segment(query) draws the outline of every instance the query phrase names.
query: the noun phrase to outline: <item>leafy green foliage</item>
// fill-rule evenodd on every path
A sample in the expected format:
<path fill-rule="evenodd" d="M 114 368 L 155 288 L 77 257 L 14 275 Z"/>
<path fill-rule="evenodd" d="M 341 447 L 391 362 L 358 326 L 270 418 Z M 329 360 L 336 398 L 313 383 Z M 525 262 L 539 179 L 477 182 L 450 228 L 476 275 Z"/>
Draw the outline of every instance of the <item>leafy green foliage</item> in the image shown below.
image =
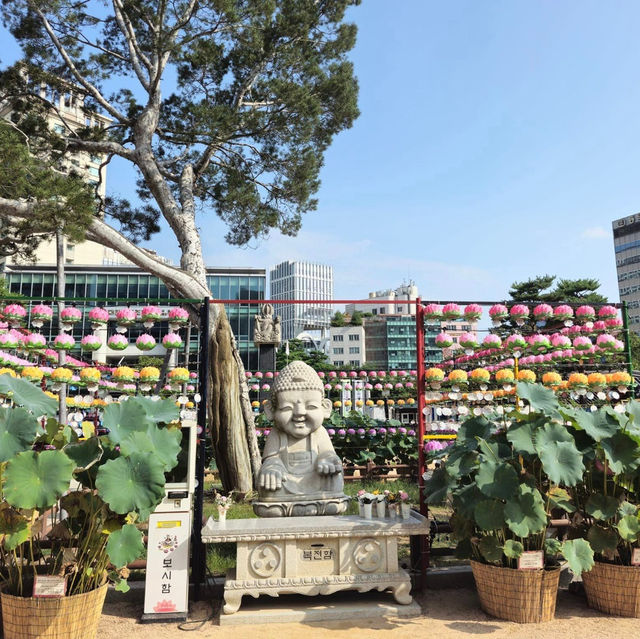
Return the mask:
<path fill-rule="evenodd" d="M 5 462 L 11 459 L 18 453 L 30 449 L 34 439 L 39 429 L 39 424 L 36 418 L 25 410 L 21 408 L 16 408 L 0 407 L 0 463 Z"/>
<path fill-rule="evenodd" d="M 505 521 L 504 512 L 504 506 L 503 502 L 495 500 L 484 500 L 477 503 L 474 513 L 476 524 L 483 530 L 488 531 L 501 529 L 504 525 Z"/>
<path fill-rule="evenodd" d="M 504 499 L 508 499 L 514 495 L 518 489 L 519 484 L 517 474 L 514 468 L 506 462 L 500 463 L 496 463 L 489 461 L 484 461 L 479 465 L 475 480 L 478 487 L 482 493 L 489 497 Z"/>
<path fill-rule="evenodd" d="M 626 542 L 634 543 L 637 541 L 640 534 L 640 521 L 637 516 L 631 515 L 625 515 L 618 521 L 617 529 L 620 536 Z"/>
<path fill-rule="evenodd" d="M 493 535 L 489 535 L 482 537 L 478 545 L 481 555 L 490 563 L 498 563 L 502 558 L 503 550 L 497 537 Z"/>
<path fill-rule="evenodd" d="M 143 554 L 144 550 L 144 546 L 141 532 L 134 524 L 126 524 L 121 528 L 111 533 L 108 538 L 106 549 L 107 555 L 116 568 L 121 568 L 132 562 Z"/>
<path fill-rule="evenodd" d="M 24 407 L 36 416 L 44 415 L 49 416 L 55 415 L 57 410 L 57 404 L 56 400 L 48 396 L 38 388 L 25 379 L 13 377 L 7 373 L 0 376 L 0 394 L 9 397 L 17 404 Z"/>
<path fill-rule="evenodd" d="M 573 540 L 567 540 L 563 542 L 561 551 L 568 563 L 572 571 L 576 576 L 580 576 L 583 571 L 588 571 L 594 566 L 594 555 L 593 550 L 587 541 L 583 539 L 575 539 Z"/>
<path fill-rule="evenodd" d="M 606 550 L 612 552 L 616 550 L 618 543 L 618 537 L 616 534 L 615 530 L 598 525 L 594 525 L 589 528 L 587 535 L 587 539 L 595 553 L 604 553 Z"/>
<path fill-rule="evenodd" d="M 569 486 L 574 486 L 581 480 L 585 467 L 582 461 L 582 456 L 573 443 L 565 441 L 554 444 L 550 443 L 544 448 L 540 450 L 540 458 L 545 472 L 553 483 Z"/>
<path fill-rule="evenodd" d="M 606 496 L 599 493 L 595 493 L 590 496 L 585 505 L 586 512 L 597 520 L 606 521 L 614 517 L 617 513 L 619 504 L 617 500 L 610 496 Z"/>
<path fill-rule="evenodd" d="M 554 392 L 550 389 L 538 384 L 531 384 L 522 382 L 518 382 L 516 388 L 517 393 L 520 398 L 527 401 L 533 411 L 540 412 L 551 417 L 559 417 L 558 409 L 559 405 Z"/>
<path fill-rule="evenodd" d="M 519 537 L 524 538 L 541 531 L 547 526 L 547 515 L 542 497 L 538 490 L 525 484 L 520 484 L 518 492 L 515 498 L 506 503 L 504 512 L 506 524 L 513 533 Z"/>
<path fill-rule="evenodd" d="M 516 559 L 520 557 L 524 552 L 524 548 L 523 544 L 516 540 L 510 539 L 505 542 L 503 549 L 505 556 L 510 559 Z"/>

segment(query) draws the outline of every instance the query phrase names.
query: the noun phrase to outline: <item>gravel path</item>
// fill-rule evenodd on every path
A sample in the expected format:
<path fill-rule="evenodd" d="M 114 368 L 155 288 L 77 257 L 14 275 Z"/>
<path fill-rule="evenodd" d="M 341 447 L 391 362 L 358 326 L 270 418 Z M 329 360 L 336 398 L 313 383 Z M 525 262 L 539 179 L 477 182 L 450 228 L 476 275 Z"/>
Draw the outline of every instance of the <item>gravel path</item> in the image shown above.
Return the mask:
<path fill-rule="evenodd" d="M 195 639 L 214 638 L 245 639 L 352 639 L 359 636 L 368 639 L 418 639 L 433 637 L 440 639 L 454 639 L 478 635 L 498 639 L 634 639 L 640 636 L 639 620 L 607 617 L 588 608 L 584 597 L 561 591 L 559 595 L 555 621 L 537 625 L 522 625 L 496 620 L 484 614 L 479 608 L 477 597 L 474 590 L 462 588 L 449 590 L 427 591 L 417 598 L 423 609 L 423 617 L 404 620 L 387 619 L 379 621 L 361 620 L 320 623 L 304 623 L 249 626 L 219 627 L 214 619 L 202 623 L 189 624 L 184 628 L 192 632 L 183 632 L 177 623 L 157 624 L 139 624 L 138 619 L 142 610 L 141 593 L 133 591 L 124 596 L 110 592 L 98 630 L 99 639 L 125 639 L 130 636 L 139 639 L 160 639 L 189 636 Z M 192 605 L 190 619 L 206 619 L 212 612 L 212 604 L 208 602 L 197 602 Z M 217 610 L 219 602 L 213 602 Z"/>

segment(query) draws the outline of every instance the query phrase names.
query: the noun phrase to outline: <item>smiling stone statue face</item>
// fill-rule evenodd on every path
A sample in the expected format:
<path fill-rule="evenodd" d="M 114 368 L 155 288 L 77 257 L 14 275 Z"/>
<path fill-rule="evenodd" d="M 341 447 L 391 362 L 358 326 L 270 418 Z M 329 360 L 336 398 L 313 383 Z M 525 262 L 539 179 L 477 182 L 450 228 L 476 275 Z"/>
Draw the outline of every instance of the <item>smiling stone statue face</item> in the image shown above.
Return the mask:
<path fill-rule="evenodd" d="M 265 404 L 265 414 L 275 425 L 267 437 L 263 454 L 263 462 L 258 478 L 258 489 L 259 499 L 253 504 L 256 515 L 269 517 L 338 514 L 346 510 L 348 499 L 343 492 L 342 464 L 322 423 L 331 413 L 331 402 L 324 398 L 323 385 L 316 372 L 302 361 L 294 361 L 282 370 L 274 382 L 270 401 Z"/>
<path fill-rule="evenodd" d="M 276 428 L 297 439 L 305 438 L 322 426 L 323 420 L 331 415 L 331 404 L 329 400 L 323 399 L 322 394 L 315 390 L 304 390 L 302 391 L 283 391 L 278 394 L 276 407 L 273 413 L 273 418 Z"/>

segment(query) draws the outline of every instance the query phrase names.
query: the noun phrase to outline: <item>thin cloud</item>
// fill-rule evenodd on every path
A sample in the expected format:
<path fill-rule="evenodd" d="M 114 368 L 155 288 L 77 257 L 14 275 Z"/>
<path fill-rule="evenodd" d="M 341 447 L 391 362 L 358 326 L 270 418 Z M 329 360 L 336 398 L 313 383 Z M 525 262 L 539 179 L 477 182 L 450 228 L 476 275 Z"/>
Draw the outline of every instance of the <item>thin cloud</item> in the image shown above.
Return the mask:
<path fill-rule="evenodd" d="M 596 240 L 603 239 L 608 239 L 612 236 L 610 232 L 602 227 L 589 227 L 582 232 L 581 237 L 584 239 Z"/>

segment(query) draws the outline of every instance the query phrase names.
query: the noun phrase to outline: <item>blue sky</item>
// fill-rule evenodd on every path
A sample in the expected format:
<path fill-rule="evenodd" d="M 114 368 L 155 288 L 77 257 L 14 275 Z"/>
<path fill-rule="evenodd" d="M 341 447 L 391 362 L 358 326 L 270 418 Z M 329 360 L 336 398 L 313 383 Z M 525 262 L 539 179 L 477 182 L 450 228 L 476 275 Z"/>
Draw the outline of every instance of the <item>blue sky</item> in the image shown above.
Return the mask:
<path fill-rule="evenodd" d="M 511 282 L 546 273 L 567 277 L 596 277 L 611 300 L 618 301 L 611 221 L 640 210 L 640 48 L 637 37 L 640 7 L 638 1 L 535 0 L 453 0 L 445 2 L 422 0 L 367 0 L 349 12 L 359 28 L 358 43 L 351 56 L 359 79 L 361 115 L 352 129 L 339 135 L 326 155 L 317 211 L 306 216 L 298 238 L 272 237 L 241 250 L 224 244 L 224 227 L 212 212 L 200 218 L 207 264 L 267 267 L 285 259 L 304 259 L 334 266 L 336 298 L 362 298 L 371 290 L 393 287 L 410 278 L 415 280 L 424 299 L 499 299 L 505 297 Z M 124 194 L 130 190 L 130 173 L 119 166 L 110 170 L 108 186 Z M 168 232 L 148 244 L 173 259 L 178 259 L 177 244 Z"/>

